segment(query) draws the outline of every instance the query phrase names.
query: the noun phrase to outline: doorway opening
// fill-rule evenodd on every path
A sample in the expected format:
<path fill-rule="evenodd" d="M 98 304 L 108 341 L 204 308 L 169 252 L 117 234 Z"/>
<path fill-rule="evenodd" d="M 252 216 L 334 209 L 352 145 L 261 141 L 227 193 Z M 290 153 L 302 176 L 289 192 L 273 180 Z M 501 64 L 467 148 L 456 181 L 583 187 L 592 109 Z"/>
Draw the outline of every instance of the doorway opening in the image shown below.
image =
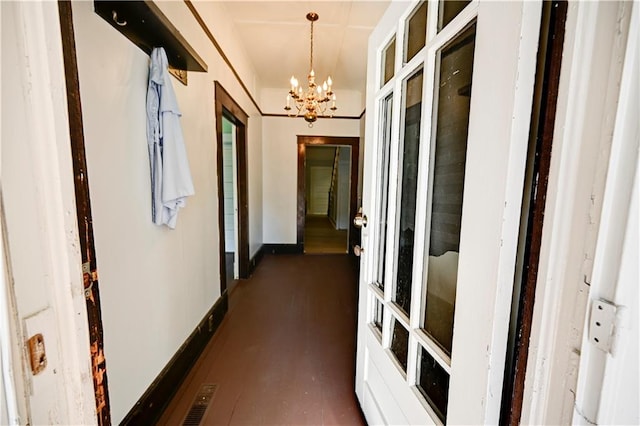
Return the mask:
<path fill-rule="evenodd" d="M 248 277 L 249 273 L 248 201 L 247 190 L 247 179 L 246 138 L 248 116 L 230 96 L 219 83 L 215 82 L 216 131 L 217 135 L 218 205 L 219 231 L 220 239 L 219 246 L 220 260 L 221 294 L 225 293 L 229 284 L 235 279 L 243 279 Z"/>
<path fill-rule="evenodd" d="M 231 281 L 239 278 L 239 269 L 238 261 L 239 257 L 238 248 L 238 218 L 237 195 L 237 146 L 236 142 L 237 128 L 227 117 L 222 116 L 222 135 L 223 153 L 222 157 L 223 167 L 223 189 L 224 195 L 223 199 L 224 209 L 224 230 L 226 277 L 227 287 Z"/>
<path fill-rule="evenodd" d="M 311 146 L 306 148 L 305 175 L 305 189 L 306 211 L 304 235 L 304 253 L 348 253 L 349 197 L 349 190 L 351 174 L 350 167 L 351 148 L 347 146 Z"/>
<path fill-rule="evenodd" d="M 332 137 L 298 136 L 298 218 L 297 243 L 301 251 L 307 254 L 318 254 L 349 253 L 359 237 L 358 231 L 350 221 L 355 215 L 357 199 L 358 165 L 359 137 Z"/>

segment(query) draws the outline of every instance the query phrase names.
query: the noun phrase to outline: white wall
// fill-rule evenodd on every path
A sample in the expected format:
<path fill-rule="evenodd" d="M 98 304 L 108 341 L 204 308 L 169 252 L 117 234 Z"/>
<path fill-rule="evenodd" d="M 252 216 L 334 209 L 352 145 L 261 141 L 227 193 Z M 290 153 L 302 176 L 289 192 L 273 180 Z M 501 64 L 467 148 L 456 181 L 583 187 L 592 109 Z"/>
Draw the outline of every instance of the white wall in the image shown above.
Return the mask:
<path fill-rule="evenodd" d="M 181 120 L 195 191 L 179 214 L 177 226 L 174 231 L 152 224 L 151 219 L 149 163 L 146 140 L 145 105 L 149 57 L 94 13 L 92 2 L 73 2 L 73 8 L 87 157 L 99 276 L 101 288 L 106 360 L 113 422 L 119 423 L 220 296 L 218 215 L 214 97 L 214 81 L 218 80 L 249 115 L 248 141 L 250 249 L 253 254 L 262 243 L 261 120 L 249 99 L 183 2 L 159 2 L 159 6 L 208 65 L 208 73 L 189 72 L 187 87 L 172 79 L 183 115 Z M 233 40 L 223 7 L 214 1 L 194 4 L 249 87 L 253 87 L 254 74 Z"/>
<path fill-rule="evenodd" d="M 267 244 L 296 244 L 297 204 L 297 135 L 330 136 L 341 136 L 360 137 L 360 121 L 351 119 L 319 119 L 310 129 L 303 118 L 275 117 L 266 117 L 262 119 L 263 151 L 263 224 L 264 228 L 263 241 Z"/>

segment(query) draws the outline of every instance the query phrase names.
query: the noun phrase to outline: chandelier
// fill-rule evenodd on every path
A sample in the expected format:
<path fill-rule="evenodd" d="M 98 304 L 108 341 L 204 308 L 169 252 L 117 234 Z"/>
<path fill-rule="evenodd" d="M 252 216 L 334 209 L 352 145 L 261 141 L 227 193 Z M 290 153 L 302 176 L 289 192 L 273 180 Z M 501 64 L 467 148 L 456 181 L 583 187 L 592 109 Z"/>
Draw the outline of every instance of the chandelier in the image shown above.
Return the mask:
<path fill-rule="evenodd" d="M 291 88 L 287 96 L 285 109 L 290 117 L 296 117 L 303 115 L 304 119 L 309 123 L 309 127 L 312 127 L 318 116 L 326 117 L 327 110 L 329 110 L 329 117 L 333 117 L 333 112 L 337 109 L 336 104 L 336 97 L 332 89 L 332 81 L 330 75 L 322 85 L 317 85 L 315 81 L 315 73 L 313 69 L 313 28 L 314 22 L 318 20 L 319 16 L 316 12 L 311 12 L 306 15 L 306 19 L 310 21 L 311 25 L 310 34 L 310 70 L 307 77 L 308 81 L 306 90 L 305 91 L 293 75 L 290 80 Z M 292 102 L 297 112 L 292 112 Z M 331 101 L 331 107 L 328 106 Z"/>

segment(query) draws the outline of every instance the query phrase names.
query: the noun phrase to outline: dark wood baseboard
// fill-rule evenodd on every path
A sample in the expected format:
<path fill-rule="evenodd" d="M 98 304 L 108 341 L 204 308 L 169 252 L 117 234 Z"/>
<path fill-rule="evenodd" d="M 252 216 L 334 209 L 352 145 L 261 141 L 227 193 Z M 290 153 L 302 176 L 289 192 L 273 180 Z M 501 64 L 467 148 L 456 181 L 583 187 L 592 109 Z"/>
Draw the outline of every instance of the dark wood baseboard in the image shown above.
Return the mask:
<path fill-rule="evenodd" d="M 249 275 L 251 276 L 254 272 L 264 255 L 264 245 L 262 245 L 259 250 L 255 253 L 253 257 L 250 258 L 249 265 Z"/>
<path fill-rule="evenodd" d="M 120 425 L 146 425 L 155 424 L 159 419 L 190 370 L 220 325 L 228 309 L 228 296 L 226 290 L 208 312 L 172 358 L 122 421 Z"/>
<path fill-rule="evenodd" d="M 304 244 L 264 244 L 262 248 L 262 252 L 270 254 L 304 254 Z"/>

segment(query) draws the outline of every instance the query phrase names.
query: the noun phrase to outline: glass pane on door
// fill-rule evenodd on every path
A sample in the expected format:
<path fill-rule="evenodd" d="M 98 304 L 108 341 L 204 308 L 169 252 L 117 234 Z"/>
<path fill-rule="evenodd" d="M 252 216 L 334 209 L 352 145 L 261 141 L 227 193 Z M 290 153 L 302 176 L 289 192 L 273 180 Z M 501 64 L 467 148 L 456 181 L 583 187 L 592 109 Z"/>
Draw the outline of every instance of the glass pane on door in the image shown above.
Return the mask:
<path fill-rule="evenodd" d="M 425 397 L 440 419 L 444 422 L 446 419 L 448 398 L 449 382 L 450 378 L 448 374 L 428 352 L 422 347 L 420 347 L 420 358 L 417 387 Z"/>
<path fill-rule="evenodd" d="M 396 246 L 397 250 L 395 301 L 400 308 L 408 315 L 410 314 L 411 292 L 414 246 L 415 217 L 418 171 L 418 160 L 420 141 L 420 129 L 422 98 L 423 71 L 422 68 L 406 81 L 404 96 L 404 128 L 403 149 L 401 161 L 402 176 L 401 181 L 401 196 L 399 208 L 399 215 Z"/>
<path fill-rule="evenodd" d="M 377 253 L 376 260 L 377 264 L 376 279 L 376 284 L 384 291 L 385 261 L 387 230 L 388 202 L 390 154 L 391 140 L 392 106 L 393 96 L 389 95 L 383 102 L 381 110 L 381 144 L 379 152 L 380 156 L 378 167 L 380 174 L 377 190 L 378 190 L 378 209 L 377 220 L 375 224 L 377 239 Z"/>
<path fill-rule="evenodd" d="M 382 62 L 383 66 L 383 80 L 382 85 L 386 84 L 394 76 L 395 70 L 396 39 L 394 37 L 387 47 L 383 50 L 383 58 Z"/>
<path fill-rule="evenodd" d="M 390 349 L 400 364 L 405 373 L 407 369 L 409 332 L 395 317 L 392 317 L 392 329 L 393 331 Z"/>
<path fill-rule="evenodd" d="M 447 0 L 440 2 L 439 12 L 439 16 L 438 31 L 442 30 L 445 26 L 463 10 L 470 2 L 470 0 Z"/>
<path fill-rule="evenodd" d="M 378 298 L 374 298 L 374 307 L 372 323 L 374 327 L 378 330 L 381 335 L 382 332 L 382 328 L 384 312 L 384 307 L 382 303 Z"/>
<path fill-rule="evenodd" d="M 435 86 L 438 90 L 434 108 L 434 117 L 436 131 L 434 153 L 432 159 L 432 185 L 431 212 L 425 319 L 424 326 L 426 331 L 447 353 L 451 354 L 458 262 L 464 183 L 471 87 L 476 28 L 475 24 L 455 38 L 438 53 L 439 75 Z"/>
<path fill-rule="evenodd" d="M 405 62 L 409 62 L 425 45 L 426 39 L 427 11 L 428 2 L 424 1 L 420 5 L 408 20 L 406 40 L 406 49 Z"/>

